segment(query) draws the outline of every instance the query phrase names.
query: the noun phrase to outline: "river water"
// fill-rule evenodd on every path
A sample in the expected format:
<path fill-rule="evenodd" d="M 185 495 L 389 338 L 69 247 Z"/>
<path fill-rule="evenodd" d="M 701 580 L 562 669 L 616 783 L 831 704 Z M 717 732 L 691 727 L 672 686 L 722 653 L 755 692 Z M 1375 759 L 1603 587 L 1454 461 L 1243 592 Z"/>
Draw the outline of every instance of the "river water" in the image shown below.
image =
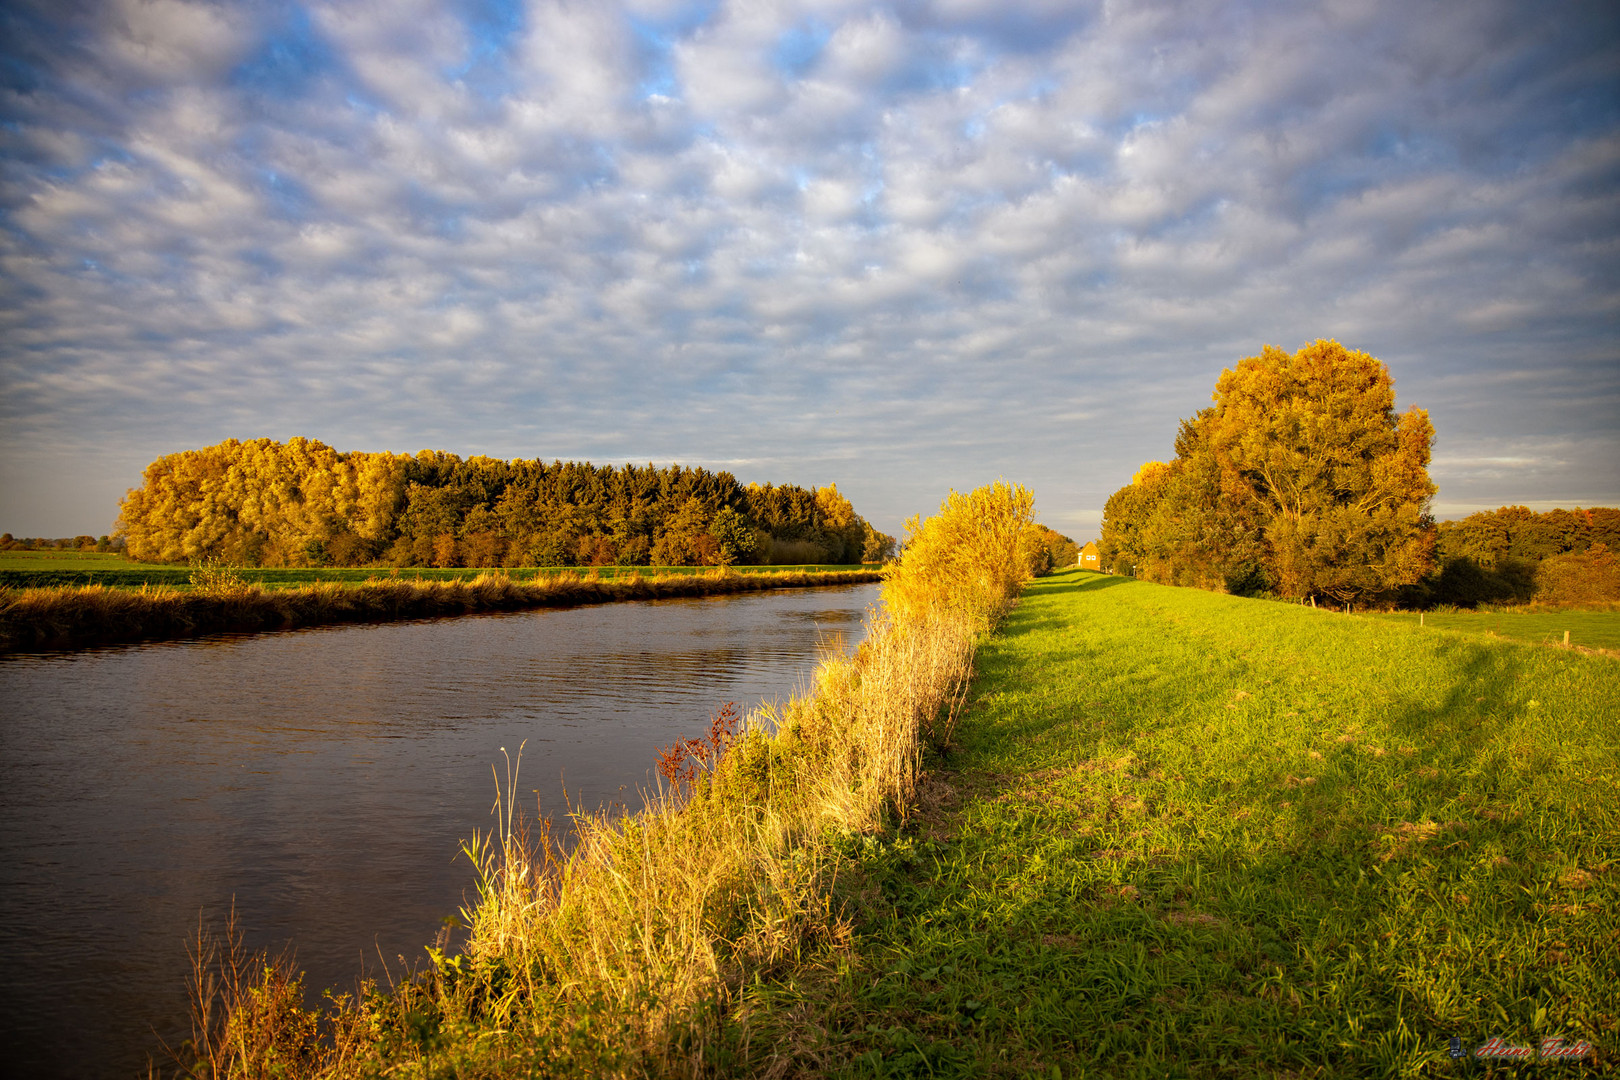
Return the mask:
<path fill-rule="evenodd" d="M 876 585 L 341 627 L 0 657 L 0 999 L 6 1077 L 144 1076 L 148 1056 L 187 1037 L 187 941 L 201 920 L 218 929 L 232 904 L 249 948 L 293 947 L 311 988 L 352 988 L 358 977 L 415 962 L 471 891 L 472 867 L 458 852 L 460 840 L 492 825 L 492 767 L 526 741 L 518 787 L 529 810 L 558 814 L 573 806 L 638 805 L 659 747 L 706 730 L 708 717 L 727 700 L 744 708 L 802 690 L 821 651 L 839 639 L 852 648 Z"/>

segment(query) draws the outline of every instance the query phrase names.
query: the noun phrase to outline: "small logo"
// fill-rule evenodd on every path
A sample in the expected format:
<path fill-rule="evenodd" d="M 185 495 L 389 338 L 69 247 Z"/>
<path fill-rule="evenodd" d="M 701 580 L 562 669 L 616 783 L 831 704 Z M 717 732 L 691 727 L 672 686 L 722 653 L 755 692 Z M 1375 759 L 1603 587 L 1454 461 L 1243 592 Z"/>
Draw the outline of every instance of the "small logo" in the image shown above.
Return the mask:
<path fill-rule="evenodd" d="M 1460 1059 L 1464 1056 L 1465 1052 L 1462 1045 L 1462 1039 L 1458 1036 L 1451 1036 L 1449 1043 L 1449 1056 L 1453 1059 Z"/>

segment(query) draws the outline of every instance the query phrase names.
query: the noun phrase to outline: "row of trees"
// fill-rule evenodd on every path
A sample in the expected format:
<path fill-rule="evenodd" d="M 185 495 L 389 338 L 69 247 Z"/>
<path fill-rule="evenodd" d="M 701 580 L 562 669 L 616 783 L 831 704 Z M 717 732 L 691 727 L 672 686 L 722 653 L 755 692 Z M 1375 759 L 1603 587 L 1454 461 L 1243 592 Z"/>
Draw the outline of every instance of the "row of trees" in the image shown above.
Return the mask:
<path fill-rule="evenodd" d="M 1523 506 L 1507 506 L 1492 511 L 1478 512 L 1458 521 L 1445 521 L 1438 524 L 1437 541 L 1438 553 L 1443 561 L 1466 557 L 1483 566 L 1494 567 L 1509 560 L 1535 563 L 1555 555 L 1586 550 L 1600 542 L 1612 549 L 1620 548 L 1620 508 L 1558 509 L 1537 513 Z"/>
<path fill-rule="evenodd" d="M 87 535 L 55 539 L 35 537 L 18 538 L 8 532 L 0 535 L 0 550 L 41 550 L 100 552 L 106 553 L 121 550 L 122 539 L 103 535 L 98 538 Z"/>
<path fill-rule="evenodd" d="M 1620 587 L 1611 553 L 1620 548 L 1620 509 L 1598 508 L 1536 512 L 1519 505 L 1473 514 L 1461 521 L 1440 522 L 1437 529 L 1438 572 L 1418 585 L 1409 599 L 1416 603 L 1474 607 L 1481 603 L 1522 603 L 1533 599 L 1556 603 L 1578 603 L 1620 599 Z"/>
<path fill-rule="evenodd" d="M 218 558 L 245 565 L 291 566 L 384 564 L 405 566 L 664 565 L 881 561 L 894 555 L 894 539 L 870 527 L 834 485 L 813 489 L 789 485 L 742 485 L 729 473 L 677 466 L 664 468 L 460 457 L 440 450 L 414 455 L 336 451 L 318 441 L 295 438 L 283 444 L 269 439 L 237 441 L 166 455 L 147 467 L 142 485 L 123 499 L 118 530 L 133 558 L 171 562 Z"/>
<path fill-rule="evenodd" d="M 1033 527 L 1040 541 L 1034 572 L 1038 574 L 1045 574 L 1056 568 L 1073 566 L 1077 564 L 1080 548 L 1075 540 L 1044 525 L 1037 524 Z"/>
<path fill-rule="evenodd" d="M 1107 502 L 1099 550 L 1104 567 L 1129 569 L 1151 580 L 1252 594 L 1270 592 L 1293 598 L 1321 597 L 1342 604 L 1362 603 L 1420 581 L 1432 567 L 1434 538 L 1427 507 L 1436 489 L 1426 473 L 1434 430 L 1425 411 L 1415 407 L 1397 415 L 1392 377 L 1379 359 L 1320 339 L 1291 354 L 1271 346 L 1220 374 L 1210 406 L 1181 424 L 1172 462 L 1149 462 Z"/>

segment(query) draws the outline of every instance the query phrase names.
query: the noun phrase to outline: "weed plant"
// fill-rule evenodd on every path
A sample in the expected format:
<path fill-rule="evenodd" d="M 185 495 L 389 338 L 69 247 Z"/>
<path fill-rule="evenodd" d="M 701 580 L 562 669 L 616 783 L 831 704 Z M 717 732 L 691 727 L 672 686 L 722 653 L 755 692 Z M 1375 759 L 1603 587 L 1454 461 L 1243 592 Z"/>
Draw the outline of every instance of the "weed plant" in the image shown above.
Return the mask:
<path fill-rule="evenodd" d="M 866 638 L 851 657 L 827 657 L 807 695 L 750 714 L 739 730 L 728 713 L 718 713 L 708 739 L 685 740 L 665 756 L 679 782 L 651 793 L 644 810 L 628 816 L 573 814 L 566 851 L 543 820 L 530 832 L 516 819 L 514 768 L 504 782 L 494 834 L 476 834 L 465 850 L 477 868 L 477 898 L 466 908 L 467 945 L 453 957 L 436 947 L 427 970 L 384 991 L 372 985 L 336 1001 L 320 1024 L 278 1023 L 241 1041 L 257 1049 L 234 1056 L 225 1034 L 258 1022 L 237 1018 L 288 978 L 267 964 L 262 985 L 233 970 L 197 985 L 212 996 L 197 1002 L 196 1071 L 214 1077 L 265 1076 L 267 1060 L 284 1076 L 699 1076 L 794 1067 L 794 1040 L 756 1039 L 749 988 L 778 980 L 816 954 L 846 947 L 853 928 L 832 895 L 847 854 L 909 812 L 923 753 L 947 749 L 969 683 L 976 642 L 1000 619 L 1029 575 L 1032 525 L 1027 492 L 1002 485 L 968 497 L 952 496 L 936 519 L 913 524 L 913 551 L 937 551 L 940 534 L 973 545 L 963 558 L 919 574 L 904 558 L 885 584 L 885 612 L 869 612 Z"/>
<path fill-rule="evenodd" d="M 849 836 L 831 904 L 849 930 L 743 989 L 752 1039 L 778 1056 L 749 1056 L 750 1069 L 778 1076 L 1361 1077 L 1483 1075 L 1486 1062 L 1449 1057 L 1453 1036 L 1466 1055 L 1495 1037 L 1525 1047 L 1553 1037 L 1593 1047 L 1584 1062 L 1495 1063 L 1491 1076 L 1562 1076 L 1615 1071 L 1620 1055 L 1620 660 L 1472 636 L 1073 571 L 1033 583 L 1001 632 L 984 646 L 957 750 L 931 759 L 908 822 L 875 835 Z"/>

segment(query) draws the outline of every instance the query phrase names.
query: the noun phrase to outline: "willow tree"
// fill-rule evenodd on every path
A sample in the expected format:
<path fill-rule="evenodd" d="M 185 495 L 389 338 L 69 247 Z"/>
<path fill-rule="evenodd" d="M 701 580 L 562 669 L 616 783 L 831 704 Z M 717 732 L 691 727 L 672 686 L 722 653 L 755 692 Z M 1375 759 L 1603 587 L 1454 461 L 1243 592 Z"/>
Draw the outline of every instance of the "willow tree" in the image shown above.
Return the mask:
<path fill-rule="evenodd" d="M 1418 581 L 1432 565 L 1432 529 L 1427 507 L 1436 489 L 1426 473 L 1434 431 L 1425 411 L 1415 407 L 1397 415 L 1392 377 L 1379 359 L 1322 339 L 1291 353 L 1269 346 L 1220 374 L 1210 406 L 1182 425 L 1175 461 L 1145 490 L 1112 499 L 1109 506 L 1124 517 L 1112 530 L 1165 580 L 1208 585 L 1223 579 L 1234 592 L 1260 583 L 1289 597 L 1323 597 L 1350 604 Z"/>
<path fill-rule="evenodd" d="M 1220 469 L 1223 498 L 1255 507 L 1264 521 L 1264 542 L 1279 591 L 1290 597 L 1324 595 L 1346 604 L 1420 580 L 1431 566 L 1432 538 L 1427 508 L 1436 489 L 1427 473 L 1434 430 L 1425 410 L 1415 406 L 1397 415 L 1393 380 L 1384 364 L 1366 353 L 1348 350 L 1335 341 L 1319 340 L 1292 354 L 1270 346 L 1221 374 L 1214 395 L 1215 405 L 1203 421 L 1208 447 Z"/>

